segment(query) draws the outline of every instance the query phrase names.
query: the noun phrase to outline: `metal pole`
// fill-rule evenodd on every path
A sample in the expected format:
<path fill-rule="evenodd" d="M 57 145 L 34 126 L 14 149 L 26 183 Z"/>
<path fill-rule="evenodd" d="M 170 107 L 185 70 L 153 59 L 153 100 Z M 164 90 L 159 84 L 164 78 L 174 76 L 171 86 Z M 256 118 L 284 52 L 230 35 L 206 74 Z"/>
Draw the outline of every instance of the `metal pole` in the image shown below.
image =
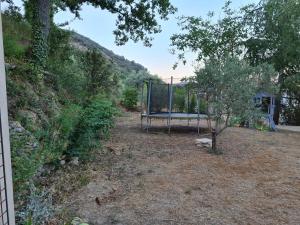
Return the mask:
<path fill-rule="evenodd" d="M 151 112 L 150 113 L 151 107 L 151 99 L 152 85 L 152 81 L 153 80 L 149 79 L 148 88 L 147 92 L 148 91 L 147 95 L 148 93 L 147 100 L 147 133 L 149 130 L 149 116 Z"/>
<path fill-rule="evenodd" d="M 198 136 L 200 133 L 200 94 L 198 91 L 197 96 L 197 111 L 198 115 L 197 122 Z"/>
<path fill-rule="evenodd" d="M 172 108 L 172 104 L 173 88 L 173 75 L 171 78 L 170 90 L 169 105 L 169 119 L 168 117 L 169 122 L 168 132 L 170 135 L 171 125 L 171 120 Z"/>
<path fill-rule="evenodd" d="M 167 86 L 168 84 L 168 100 L 170 97 L 170 85 L 168 82 Z M 169 107 L 169 101 L 167 107 L 169 113 L 170 107 L 169 109 L 170 105 Z M 167 119 L 167 126 L 169 126 L 169 119 Z"/>
<path fill-rule="evenodd" d="M 144 96 L 144 82 L 143 80 L 142 85 L 141 100 L 140 106 L 141 114 L 141 130 L 143 127 L 143 110 Z"/>
<path fill-rule="evenodd" d="M 187 86 L 187 91 L 188 89 L 187 93 L 188 91 L 188 98 L 187 105 L 188 103 L 187 107 L 187 111 L 188 117 L 189 115 L 190 109 L 190 93 L 189 86 Z M 190 123 L 189 118 L 189 117 L 188 118 L 188 127 L 189 125 L 189 121 Z"/>
<path fill-rule="evenodd" d="M 7 221 L 9 225 L 15 225 L 14 205 L 13 198 L 12 170 L 11 163 L 11 156 L 9 136 L 8 116 L 7 99 L 6 83 L 5 66 L 4 58 L 3 39 L 2 29 L 1 10 L 1 3 L 0 6 L 0 106 L 1 128 L 0 126 L 1 132 L 1 142 L 2 158 L 4 162 L 5 189 L 3 192 L 5 192 L 6 197 L 7 217 Z M 2 191 L 4 187 L 1 187 L 1 197 L 2 195 Z M 1 202 L 1 206 L 6 203 Z M 6 215 L 2 215 L 2 217 L 4 216 Z"/>

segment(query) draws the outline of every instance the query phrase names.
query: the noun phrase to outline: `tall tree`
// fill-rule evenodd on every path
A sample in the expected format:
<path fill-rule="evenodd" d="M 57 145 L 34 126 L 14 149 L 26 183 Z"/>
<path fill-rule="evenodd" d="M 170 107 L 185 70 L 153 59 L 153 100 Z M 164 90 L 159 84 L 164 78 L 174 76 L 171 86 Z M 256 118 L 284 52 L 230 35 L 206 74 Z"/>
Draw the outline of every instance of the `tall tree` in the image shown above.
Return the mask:
<path fill-rule="evenodd" d="M 223 8 L 224 17 L 216 22 L 212 22 L 214 15 L 213 11 L 208 14 L 208 19 L 193 16 L 189 17 L 182 16 L 179 21 L 179 25 L 183 32 L 175 34 L 171 37 L 171 42 L 172 52 L 178 55 L 178 59 L 184 63 L 186 62 L 185 57 L 186 52 L 189 50 L 193 52 L 197 55 L 197 61 L 201 61 L 207 59 L 220 59 L 227 55 L 234 56 L 242 54 L 242 50 L 243 42 L 247 34 L 243 21 L 237 14 L 239 13 L 230 9 L 230 1 L 228 1 Z"/>
<path fill-rule="evenodd" d="M 48 38 L 52 15 L 59 10 L 65 10 L 69 9 L 76 17 L 80 17 L 80 12 L 81 8 L 85 3 L 117 15 L 116 26 L 114 33 L 117 45 L 123 45 L 130 39 L 134 41 L 134 42 L 141 41 L 147 46 L 151 46 L 152 35 L 161 31 L 161 27 L 158 23 L 158 19 L 167 20 L 169 14 L 175 13 L 176 8 L 171 5 L 170 0 L 103 0 L 99 1 L 93 0 L 24 0 L 25 3 L 31 11 L 32 16 L 34 41 L 33 48 L 34 59 L 37 59 L 37 63 L 43 66 L 45 62 L 47 54 L 47 48 Z"/>
<path fill-rule="evenodd" d="M 244 9 L 244 17 L 245 23 L 249 30 L 251 36 L 245 43 L 247 51 L 246 56 L 254 66 L 262 62 L 267 62 L 274 65 L 274 67 L 279 74 L 278 80 L 279 92 L 276 103 L 276 114 L 274 120 L 278 123 L 281 106 L 280 102 L 283 94 L 289 93 L 288 95 L 296 97 L 297 93 L 292 90 L 294 89 L 290 84 L 295 83 L 290 81 L 291 79 L 297 82 L 297 77 L 300 76 L 300 5 L 299 0 L 264 0 L 258 5 L 253 5 Z"/>

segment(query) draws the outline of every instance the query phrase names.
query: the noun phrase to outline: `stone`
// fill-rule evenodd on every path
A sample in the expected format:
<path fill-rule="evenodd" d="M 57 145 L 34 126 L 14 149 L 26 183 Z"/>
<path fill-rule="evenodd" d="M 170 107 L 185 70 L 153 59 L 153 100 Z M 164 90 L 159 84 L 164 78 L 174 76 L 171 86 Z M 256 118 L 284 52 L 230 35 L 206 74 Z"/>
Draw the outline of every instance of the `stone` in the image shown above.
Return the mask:
<path fill-rule="evenodd" d="M 80 165 L 79 164 L 79 158 L 77 157 L 73 157 L 70 163 L 76 166 Z"/>
<path fill-rule="evenodd" d="M 208 138 L 202 138 L 200 139 L 196 139 L 195 142 L 198 147 L 208 147 L 206 148 L 212 147 L 212 140 Z"/>
<path fill-rule="evenodd" d="M 11 121 L 9 124 L 10 129 L 15 132 L 20 133 L 24 132 L 25 131 L 24 127 L 19 123 L 21 122 L 15 121 Z"/>
<path fill-rule="evenodd" d="M 66 163 L 66 161 L 65 160 L 61 160 L 60 163 L 60 165 L 65 165 Z"/>

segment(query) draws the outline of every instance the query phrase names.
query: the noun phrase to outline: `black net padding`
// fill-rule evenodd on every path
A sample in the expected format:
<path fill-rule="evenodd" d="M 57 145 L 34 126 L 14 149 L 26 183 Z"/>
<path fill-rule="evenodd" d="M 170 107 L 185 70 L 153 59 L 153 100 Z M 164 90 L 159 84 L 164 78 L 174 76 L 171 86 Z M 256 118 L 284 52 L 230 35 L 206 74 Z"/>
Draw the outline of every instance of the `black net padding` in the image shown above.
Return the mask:
<path fill-rule="evenodd" d="M 169 108 L 169 94 L 170 86 L 167 84 L 163 84 L 153 83 L 151 84 L 150 107 L 150 114 L 168 112 Z"/>
<path fill-rule="evenodd" d="M 197 114 L 199 110 L 199 114 L 205 114 L 207 110 L 207 104 L 204 96 L 200 95 L 194 88 L 190 88 L 186 85 L 178 84 L 173 84 L 172 87 L 172 106 L 171 104 L 172 113 L 184 113 Z M 153 82 L 147 82 L 145 86 L 146 90 L 144 88 L 144 96 L 143 100 L 145 106 L 149 107 L 149 114 L 164 113 L 168 113 L 169 111 L 171 85 L 169 84 Z M 149 97 L 149 91 L 150 93 L 150 100 Z"/>
<path fill-rule="evenodd" d="M 187 104 L 187 92 L 186 88 L 177 86 L 173 86 L 172 103 L 172 112 L 180 113 L 183 112 L 187 112 L 188 105 Z"/>
<path fill-rule="evenodd" d="M 197 93 L 194 91 L 190 89 L 185 86 L 173 86 L 172 105 L 172 112 L 179 113 L 198 113 L 197 97 Z"/>

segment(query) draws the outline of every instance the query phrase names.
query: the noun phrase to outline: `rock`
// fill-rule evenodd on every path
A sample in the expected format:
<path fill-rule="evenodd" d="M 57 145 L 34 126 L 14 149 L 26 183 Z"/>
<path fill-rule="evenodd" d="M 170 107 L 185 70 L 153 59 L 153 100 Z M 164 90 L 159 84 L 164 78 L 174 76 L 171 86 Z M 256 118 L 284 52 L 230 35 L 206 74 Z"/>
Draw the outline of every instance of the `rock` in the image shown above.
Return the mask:
<path fill-rule="evenodd" d="M 24 132 L 25 130 L 25 128 L 19 123 L 21 122 L 15 121 L 11 121 L 9 124 L 10 129 L 15 132 L 20 133 Z"/>
<path fill-rule="evenodd" d="M 65 165 L 66 161 L 65 160 L 61 160 L 60 163 L 60 165 L 63 165 L 61 166 Z"/>
<path fill-rule="evenodd" d="M 208 138 L 202 138 L 200 139 L 196 139 L 195 142 L 198 147 L 205 147 L 209 148 L 212 147 L 212 140 Z"/>
<path fill-rule="evenodd" d="M 79 164 L 79 158 L 77 157 L 73 157 L 70 163 L 76 166 L 80 165 Z"/>
<path fill-rule="evenodd" d="M 86 223 L 86 221 L 78 217 L 76 217 L 72 220 L 71 225 L 88 225 L 90 224 Z"/>
<path fill-rule="evenodd" d="M 38 143 L 37 142 L 33 142 L 35 143 L 32 143 L 32 148 L 37 148 L 38 147 Z"/>
<path fill-rule="evenodd" d="M 34 131 L 38 130 L 41 126 L 41 121 L 38 113 L 30 110 L 19 110 L 17 114 L 17 117 L 25 124 L 23 124 L 26 129 L 32 131 Z"/>

